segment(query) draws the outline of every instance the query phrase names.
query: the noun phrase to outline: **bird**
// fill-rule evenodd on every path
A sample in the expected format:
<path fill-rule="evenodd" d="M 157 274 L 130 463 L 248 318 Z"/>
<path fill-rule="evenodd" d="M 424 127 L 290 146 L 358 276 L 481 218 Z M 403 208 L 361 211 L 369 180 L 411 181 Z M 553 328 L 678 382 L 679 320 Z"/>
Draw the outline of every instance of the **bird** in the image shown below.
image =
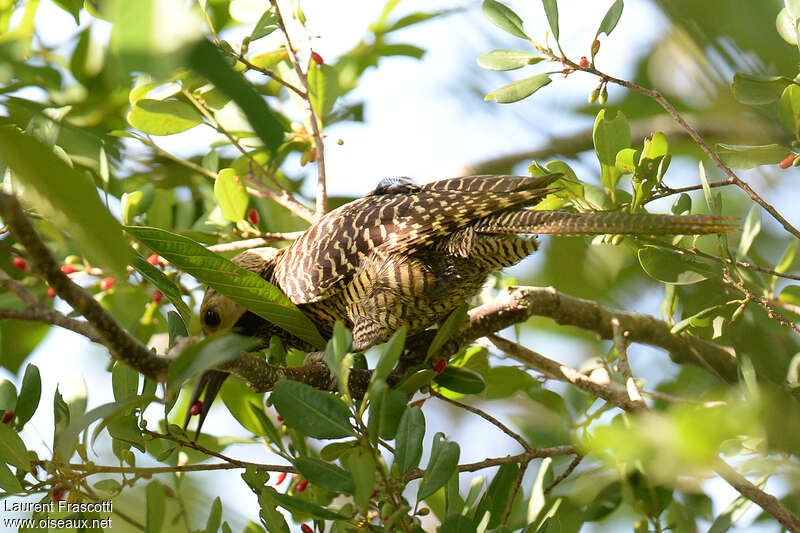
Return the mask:
<path fill-rule="evenodd" d="M 388 340 L 396 330 L 405 325 L 409 339 L 422 333 L 479 292 L 490 274 L 515 264 L 538 249 L 537 235 L 643 234 L 647 235 L 728 233 L 736 229 L 729 218 L 709 215 L 670 215 L 618 212 L 583 212 L 534 209 L 546 197 L 561 190 L 553 184 L 563 176 L 555 173 L 536 177 L 480 175 L 445 179 L 419 185 L 406 178 L 385 178 L 373 191 L 324 215 L 287 247 L 279 249 L 267 247 L 248 250 L 233 258 L 233 262 L 275 284 L 329 338 L 336 321 L 341 321 L 352 330 L 354 351 L 361 351 Z M 206 336 L 229 330 L 262 339 L 264 348 L 273 334 L 279 336 L 286 345 L 307 351 L 311 347 L 209 287 L 200 308 L 201 329 Z M 196 403 L 205 389 L 197 430 L 198 434 L 211 404 L 227 374 L 212 369 L 197 379 L 190 406 Z"/>

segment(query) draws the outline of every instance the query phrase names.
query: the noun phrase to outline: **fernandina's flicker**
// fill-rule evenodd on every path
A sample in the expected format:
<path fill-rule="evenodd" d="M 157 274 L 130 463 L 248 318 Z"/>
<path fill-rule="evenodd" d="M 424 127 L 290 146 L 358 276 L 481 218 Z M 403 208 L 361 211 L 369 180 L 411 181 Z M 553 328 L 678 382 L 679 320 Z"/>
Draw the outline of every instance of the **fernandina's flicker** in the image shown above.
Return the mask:
<path fill-rule="evenodd" d="M 263 248 L 248 250 L 232 260 L 278 286 L 318 327 L 323 335 L 330 335 L 336 320 L 342 320 L 353 332 L 353 348 L 360 351 L 385 341 L 403 324 L 410 338 L 444 319 L 453 309 L 479 292 L 490 273 L 515 264 L 537 249 L 537 234 L 585 235 L 602 234 L 705 234 L 735 231 L 728 218 L 700 215 L 684 216 L 613 212 L 584 213 L 530 209 L 556 189 L 550 187 L 561 175 L 548 175 L 540 177 L 508 176 L 469 176 L 416 185 L 405 179 L 385 179 L 374 191 L 323 216 L 286 249 Z M 203 332 L 208 334 L 231 329 L 268 340 L 275 333 L 287 344 L 304 350 L 310 347 L 209 288 L 201 305 L 200 316 Z M 211 370 L 199 379 L 193 395 L 193 404 L 206 388 L 197 431 L 227 374 Z"/>

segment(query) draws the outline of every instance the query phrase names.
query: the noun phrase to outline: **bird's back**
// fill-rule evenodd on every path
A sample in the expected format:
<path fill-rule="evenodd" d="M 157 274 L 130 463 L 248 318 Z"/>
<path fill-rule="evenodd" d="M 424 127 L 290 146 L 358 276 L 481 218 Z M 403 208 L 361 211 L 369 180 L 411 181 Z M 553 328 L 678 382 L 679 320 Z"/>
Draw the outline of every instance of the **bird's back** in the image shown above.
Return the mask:
<path fill-rule="evenodd" d="M 442 180 L 419 186 L 402 180 L 384 182 L 368 195 L 330 212 L 314 224 L 287 249 L 274 274 L 275 280 L 295 304 L 306 304 L 328 297 L 338 287 L 344 287 L 354 276 L 362 262 L 373 253 L 389 254 L 409 253 L 488 215 L 537 203 L 552 190 L 546 188 L 561 176 L 554 174 L 535 178 L 522 176 L 472 176 Z"/>

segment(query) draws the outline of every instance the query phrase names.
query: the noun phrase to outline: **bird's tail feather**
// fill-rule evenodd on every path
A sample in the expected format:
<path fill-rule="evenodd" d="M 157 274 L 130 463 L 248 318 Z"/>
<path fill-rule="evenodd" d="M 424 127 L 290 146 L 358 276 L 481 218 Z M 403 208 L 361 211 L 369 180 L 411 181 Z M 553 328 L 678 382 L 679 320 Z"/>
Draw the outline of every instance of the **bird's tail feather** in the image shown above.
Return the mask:
<path fill-rule="evenodd" d="M 518 233 L 575 235 L 618 234 L 664 235 L 671 234 L 709 234 L 733 232 L 738 229 L 733 218 L 707 215 L 674 215 L 614 212 L 597 212 L 583 213 L 559 211 L 535 210 L 528 209 L 497 214 L 486 218 L 478 223 L 475 229 L 483 233 Z"/>

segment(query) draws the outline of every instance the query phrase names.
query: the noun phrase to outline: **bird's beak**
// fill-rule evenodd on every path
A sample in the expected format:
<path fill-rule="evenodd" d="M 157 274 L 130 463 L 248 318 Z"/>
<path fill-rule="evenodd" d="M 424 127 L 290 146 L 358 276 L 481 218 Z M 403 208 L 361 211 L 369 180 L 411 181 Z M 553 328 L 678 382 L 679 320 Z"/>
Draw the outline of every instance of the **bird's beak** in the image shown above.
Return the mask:
<path fill-rule="evenodd" d="M 184 424 L 184 430 L 188 427 L 189 421 L 194 414 L 198 415 L 198 421 L 194 441 L 198 438 L 207 415 L 226 378 L 228 377 L 229 373 L 217 370 L 208 370 L 198 377 L 194 386 L 190 399 L 189 408 L 187 411 Z M 198 412 L 193 413 L 193 407 L 200 401 L 201 395 L 203 399 Z"/>

